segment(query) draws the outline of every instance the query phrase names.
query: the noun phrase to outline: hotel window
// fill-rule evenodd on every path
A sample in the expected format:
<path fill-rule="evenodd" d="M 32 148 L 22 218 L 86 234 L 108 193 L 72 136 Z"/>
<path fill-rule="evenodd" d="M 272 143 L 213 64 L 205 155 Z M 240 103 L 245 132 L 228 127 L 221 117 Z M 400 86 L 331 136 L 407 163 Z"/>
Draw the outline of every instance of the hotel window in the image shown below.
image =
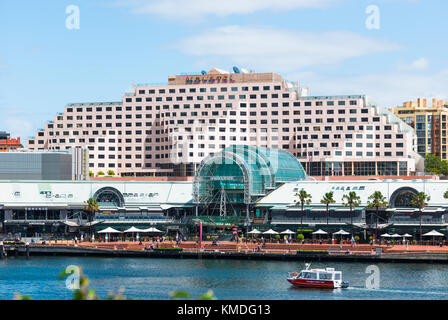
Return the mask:
<path fill-rule="evenodd" d="M 342 106 L 345 105 L 345 101 L 341 100 L 343 101 L 338 101 L 338 105 Z"/>

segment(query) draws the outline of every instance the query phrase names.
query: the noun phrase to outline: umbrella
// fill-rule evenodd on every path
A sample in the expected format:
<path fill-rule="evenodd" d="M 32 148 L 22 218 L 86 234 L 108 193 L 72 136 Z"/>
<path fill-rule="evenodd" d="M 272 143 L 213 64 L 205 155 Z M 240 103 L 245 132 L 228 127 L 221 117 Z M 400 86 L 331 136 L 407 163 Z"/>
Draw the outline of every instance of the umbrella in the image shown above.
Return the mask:
<path fill-rule="evenodd" d="M 402 236 L 397 233 L 396 233 L 392 235 L 391 236 L 391 237 L 396 238 L 401 238 Z"/>
<path fill-rule="evenodd" d="M 142 230 L 140 231 L 143 232 L 150 232 L 148 233 L 153 232 L 160 233 L 164 231 L 158 230 L 158 229 L 154 227 L 150 227 L 150 228 Z"/>
<path fill-rule="evenodd" d="M 123 231 L 124 233 L 133 232 L 131 233 L 138 232 L 143 232 L 143 229 L 139 229 L 133 226 L 132 227 L 128 229 Z"/>
<path fill-rule="evenodd" d="M 381 237 L 389 238 L 393 236 L 392 235 L 385 233 L 386 234 L 382 234 Z"/>
<path fill-rule="evenodd" d="M 259 234 L 262 232 L 258 231 L 260 230 L 254 229 L 249 232 L 246 233 L 250 234 Z"/>
<path fill-rule="evenodd" d="M 427 233 L 423 234 L 423 236 L 432 236 L 433 238 L 433 243 L 434 245 L 435 237 L 438 236 L 445 236 L 445 235 L 441 233 L 436 231 L 437 230 L 433 230 Z"/>
<path fill-rule="evenodd" d="M 311 233 L 314 234 L 319 235 L 319 239 L 321 239 L 321 235 L 325 234 L 329 234 L 321 229 L 318 230 Z"/>
<path fill-rule="evenodd" d="M 283 234 L 294 234 L 296 233 L 292 231 L 288 229 L 280 233 Z"/>
<path fill-rule="evenodd" d="M 278 234 L 279 233 L 271 229 L 270 229 L 267 231 L 263 232 L 263 234 L 272 234 L 270 235 L 274 234 Z"/>
<path fill-rule="evenodd" d="M 123 232 L 114 229 L 110 227 L 107 228 L 100 231 L 97 232 L 99 233 L 121 233 Z"/>
<path fill-rule="evenodd" d="M 346 235 L 351 234 L 347 232 L 341 229 L 342 230 L 340 230 L 337 232 L 333 233 L 333 235 Z"/>
<path fill-rule="evenodd" d="M 441 233 L 436 231 L 437 230 L 433 230 L 427 233 L 423 234 L 423 236 L 445 236 L 445 235 Z"/>
<path fill-rule="evenodd" d="M 406 233 L 406 234 L 403 235 L 403 237 L 412 237 L 412 235 Z"/>

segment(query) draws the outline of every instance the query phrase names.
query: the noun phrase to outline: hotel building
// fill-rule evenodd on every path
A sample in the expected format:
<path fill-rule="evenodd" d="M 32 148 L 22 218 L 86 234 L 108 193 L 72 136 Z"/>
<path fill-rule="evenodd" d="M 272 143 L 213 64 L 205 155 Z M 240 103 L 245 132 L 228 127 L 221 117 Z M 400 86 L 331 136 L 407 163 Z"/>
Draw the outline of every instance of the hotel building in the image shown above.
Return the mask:
<path fill-rule="evenodd" d="M 233 145 L 248 145 L 288 151 L 298 158 L 308 175 L 319 176 L 341 176 L 345 175 L 368 176 L 372 175 L 403 176 L 415 174 L 422 165 L 422 158 L 413 150 L 415 137 L 414 130 L 387 110 L 380 107 L 364 95 L 324 96 L 309 96 L 306 90 L 274 73 L 229 73 L 216 68 L 198 75 L 186 75 L 168 76 L 168 85 L 135 85 L 133 92 L 125 93 L 120 102 L 78 103 L 70 104 L 33 137 L 27 140 L 27 147 L 31 149 L 62 149 L 81 147 L 89 149 L 89 169 L 95 173 L 111 169 L 121 176 L 193 176 L 201 160 Z"/>
<path fill-rule="evenodd" d="M 447 126 L 448 106 L 448 102 L 442 100 L 432 99 L 432 106 L 428 106 L 427 99 L 418 98 L 418 101 L 412 101 L 404 102 L 402 106 L 398 106 L 394 111 L 395 115 L 405 122 L 415 130 L 417 137 L 416 147 L 419 154 L 424 157 L 427 154 L 434 154 L 444 160 L 447 160 L 447 134 L 448 130 Z"/>

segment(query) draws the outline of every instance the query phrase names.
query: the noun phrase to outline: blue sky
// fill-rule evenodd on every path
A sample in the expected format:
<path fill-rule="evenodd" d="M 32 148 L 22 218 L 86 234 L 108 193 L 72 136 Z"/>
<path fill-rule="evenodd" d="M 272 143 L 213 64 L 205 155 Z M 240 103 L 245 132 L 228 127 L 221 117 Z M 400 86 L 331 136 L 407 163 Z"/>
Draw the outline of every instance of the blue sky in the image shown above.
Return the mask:
<path fill-rule="evenodd" d="M 66 102 L 120 101 L 122 93 L 131 89 L 133 83 L 166 83 L 168 75 L 205 70 L 215 67 L 230 70 L 235 65 L 261 72 L 277 72 L 307 88 L 314 95 L 345 94 L 367 94 L 383 105 L 392 107 L 420 96 L 427 97 L 448 98 L 448 81 L 447 0 L 230 0 L 222 1 L 196 0 L 83 0 L 33 1 L 0 1 L 0 108 L 3 116 L 0 120 L 0 128 L 24 139 L 31 136 L 58 112 L 62 112 Z M 66 29 L 66 7 L 75 4 L 80 10 L 80 30 Z M 373 5 L 379 9 L 379 29 L 368 29 L 366 8 Z"/>

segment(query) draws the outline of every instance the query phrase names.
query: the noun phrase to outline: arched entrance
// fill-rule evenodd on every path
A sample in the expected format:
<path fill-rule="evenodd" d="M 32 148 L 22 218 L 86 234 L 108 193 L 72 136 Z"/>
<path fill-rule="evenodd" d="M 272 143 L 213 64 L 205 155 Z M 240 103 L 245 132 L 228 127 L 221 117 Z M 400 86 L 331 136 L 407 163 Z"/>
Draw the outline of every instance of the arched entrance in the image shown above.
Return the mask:
<path fill-rule="evenodd" d="M 100 206 L 105 207 L 123 207 L 124 205 L 124 198 L 120 191 L 112 187 L 104 187 L 95 192 L 93 198 L 96 199 Z"/>
<path fill-rule="evenodd" d="M 390 208 L 400 208 L 413 207 L 411 204 L 412 197 L 418 193 L 418 191 L 413 188 L 409 187 L 402 187 L 393 192 L 390 199 L 389 204 Z"/>

